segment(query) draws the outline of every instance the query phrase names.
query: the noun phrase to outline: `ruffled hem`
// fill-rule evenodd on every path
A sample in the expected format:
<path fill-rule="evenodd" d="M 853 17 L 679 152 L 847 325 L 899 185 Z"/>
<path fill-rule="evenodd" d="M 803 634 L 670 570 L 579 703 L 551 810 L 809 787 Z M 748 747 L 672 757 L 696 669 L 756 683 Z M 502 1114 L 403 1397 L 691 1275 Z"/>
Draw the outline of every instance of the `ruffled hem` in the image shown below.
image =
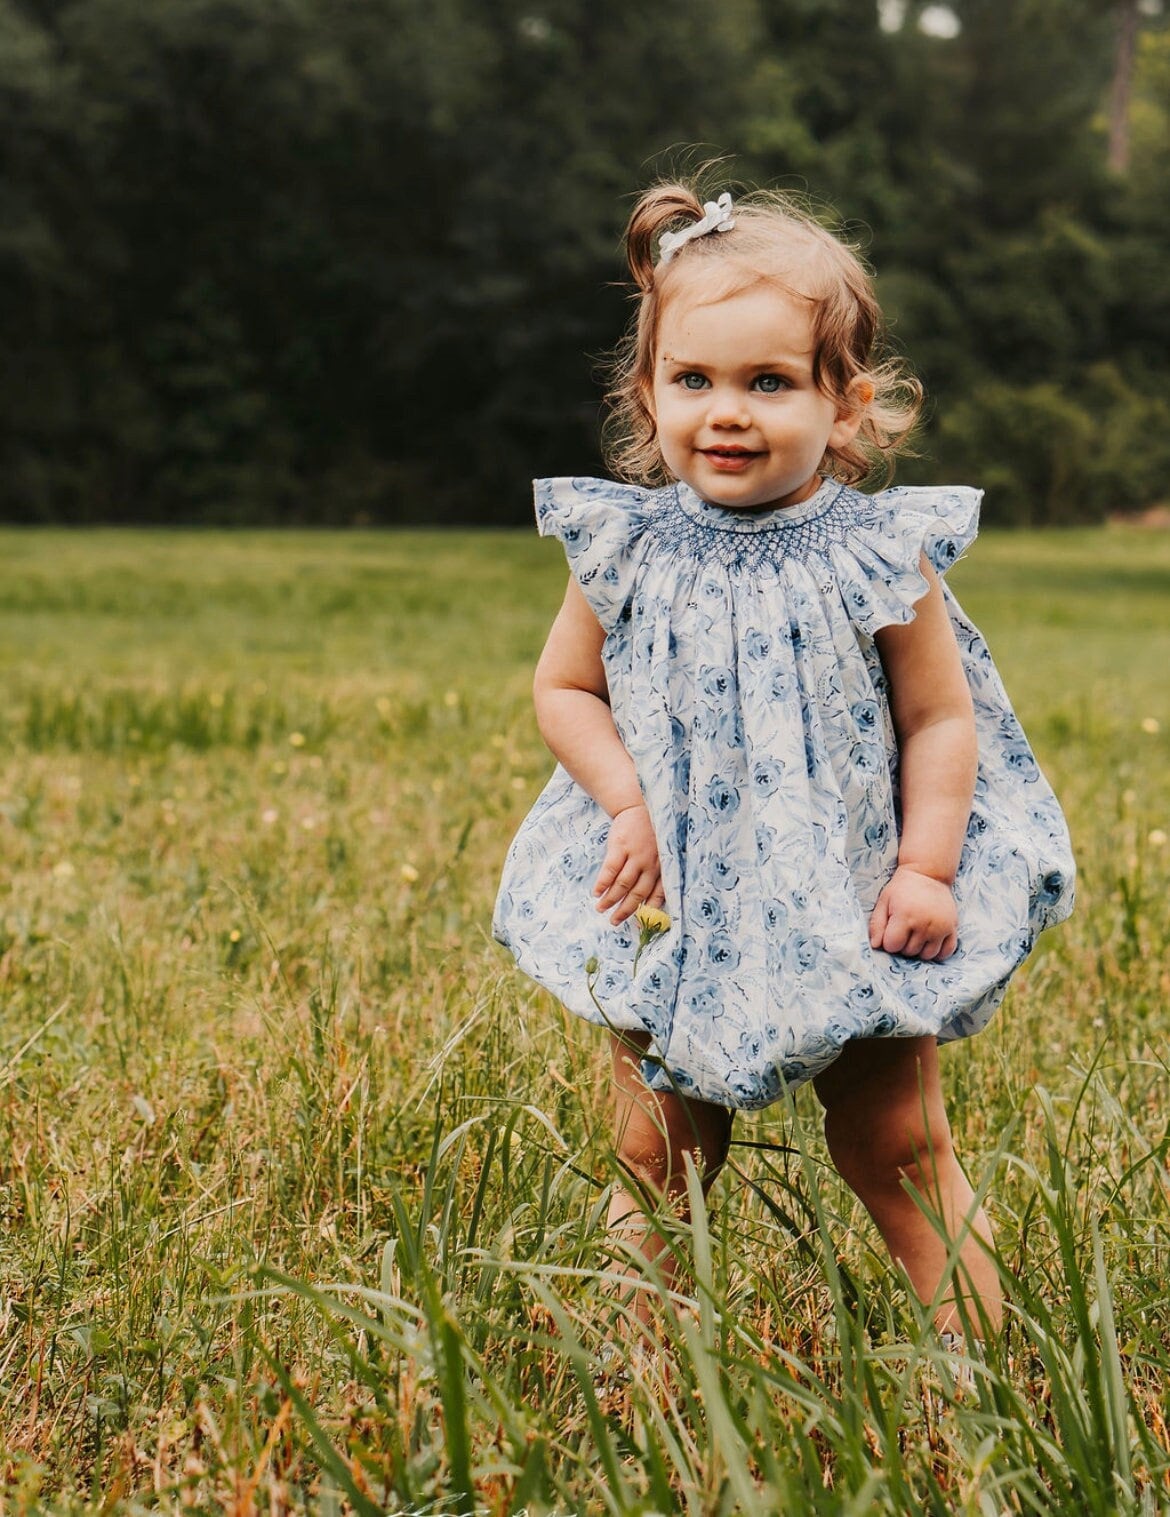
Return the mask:
<path fill-rule="evenodd" d="M 923 555 L 938 574 L 944 576 L 976 537 L 982 491 L 969 487 L 899 487 L 870 498 L 871 511 L 843 541 L 834 542 L 826 550 L 850 619 L 863 634 L 872 637 L 881 627 L 912 621 L 915 606 L 929 590 L 920 566 Z"/>

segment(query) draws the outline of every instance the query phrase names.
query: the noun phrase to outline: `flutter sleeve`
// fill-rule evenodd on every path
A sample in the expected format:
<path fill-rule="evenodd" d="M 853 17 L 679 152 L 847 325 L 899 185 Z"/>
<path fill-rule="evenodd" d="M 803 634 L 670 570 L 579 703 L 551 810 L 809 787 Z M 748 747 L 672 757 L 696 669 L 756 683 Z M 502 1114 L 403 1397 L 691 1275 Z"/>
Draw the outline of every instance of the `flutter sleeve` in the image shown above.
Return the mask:
<path fill-rule="evenodd" d="M 897 487 L 871 497 L 868 509 L 845 540 L 834 543 L 830 550 L 840 590 L 851 620 L 868 637 L 884 626 L 912 621 L 915 605 L 929 589 L 920 567 L 923 555 L 937 572 L 944 575 L 976 537 L 982 491 L 968 487 Z"/>
<path fill-rule="evenodd" d="M 617 624 L 630 599 L 645 546 L 645 527 L 656 496 L 654 491 L 606 480 L 582 477 L 560 477 L 534 481 L 537 526 L 541 535 L 559 538 L 564 548 L 569 566 L 602 627 L 608 632 Z"/>

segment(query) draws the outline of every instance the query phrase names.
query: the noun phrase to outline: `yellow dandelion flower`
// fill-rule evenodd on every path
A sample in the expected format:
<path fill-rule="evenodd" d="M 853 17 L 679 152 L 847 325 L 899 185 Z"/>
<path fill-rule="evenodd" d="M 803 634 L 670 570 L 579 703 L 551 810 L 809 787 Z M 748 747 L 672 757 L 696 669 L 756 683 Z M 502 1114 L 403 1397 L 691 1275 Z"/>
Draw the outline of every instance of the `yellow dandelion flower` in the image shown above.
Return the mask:
<path fill-rule="evenodd" d="M 1159 733 L 1161 729 L 1161 724 L 1157 718 L 1150 716 L 1142 719 L 1140 726 L 1142 731 L 1151 735 L 1155 735 Z"/>
<path fill-rule="evenodd" d="M 419 872 L 417 868 L 410 863 L 406 863 L 401 866 L 400 875 L 403 881 L 409 884 L 416 883 L 419 879 Z"/>
<path fill-rule="evenodd" d="M 643 932 L 652 937 L 668 930 L 671 925 L 671 918 L 665 910 L 647 904 L 643 904 L 637 908 L 634 914 Z"/>
<path fill-rule="evenodd" d="M 639 925 L 639 936 L 631 973 L 636 975 L 642 953 L 654 938 L 667 931 L 671 925 L 671 918 L 665 910 L 644 903 L 634 912 L 634 919 Z"/>

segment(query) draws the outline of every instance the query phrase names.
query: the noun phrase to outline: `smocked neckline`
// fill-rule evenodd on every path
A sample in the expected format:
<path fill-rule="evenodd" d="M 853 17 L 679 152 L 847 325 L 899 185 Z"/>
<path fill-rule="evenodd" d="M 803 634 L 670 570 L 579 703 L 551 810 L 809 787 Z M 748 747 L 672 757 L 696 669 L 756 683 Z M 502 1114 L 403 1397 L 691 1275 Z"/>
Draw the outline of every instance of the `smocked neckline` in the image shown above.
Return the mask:
<path fill-rule="evenodd" d="M 784 528 L 813 520 L 831 508 L 845 487 L 837 480 L 825 479 L 811 497 L 795 505 L 776 507 L 761 511 L 747 510 L 721 506 L 708 501 L 683 482 L 676 483 L 675 494 L 678 506 L 690 518 L 717 529 L 744 534 Z"/>

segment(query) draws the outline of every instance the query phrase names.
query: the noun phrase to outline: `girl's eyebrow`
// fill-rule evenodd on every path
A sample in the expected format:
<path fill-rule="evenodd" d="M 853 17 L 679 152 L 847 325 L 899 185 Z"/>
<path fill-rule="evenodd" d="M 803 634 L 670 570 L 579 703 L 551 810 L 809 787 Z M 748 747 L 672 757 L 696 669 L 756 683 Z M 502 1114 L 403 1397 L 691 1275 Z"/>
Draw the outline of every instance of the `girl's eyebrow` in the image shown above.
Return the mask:
<path fill-rule="evenodd" d="M 736 365 L 737 369 L 747 372 L 782 371 L 805 372 L 811 368 L 811 353 L 804 355 L 789 355 L 783 358 L 773 357 L 757 360 L 749 360 Z M 718 366 L 699 360 L 692 360 L 664 352 L 661 357 L 662 364 L 683 369 L 699 371 Z"/>

